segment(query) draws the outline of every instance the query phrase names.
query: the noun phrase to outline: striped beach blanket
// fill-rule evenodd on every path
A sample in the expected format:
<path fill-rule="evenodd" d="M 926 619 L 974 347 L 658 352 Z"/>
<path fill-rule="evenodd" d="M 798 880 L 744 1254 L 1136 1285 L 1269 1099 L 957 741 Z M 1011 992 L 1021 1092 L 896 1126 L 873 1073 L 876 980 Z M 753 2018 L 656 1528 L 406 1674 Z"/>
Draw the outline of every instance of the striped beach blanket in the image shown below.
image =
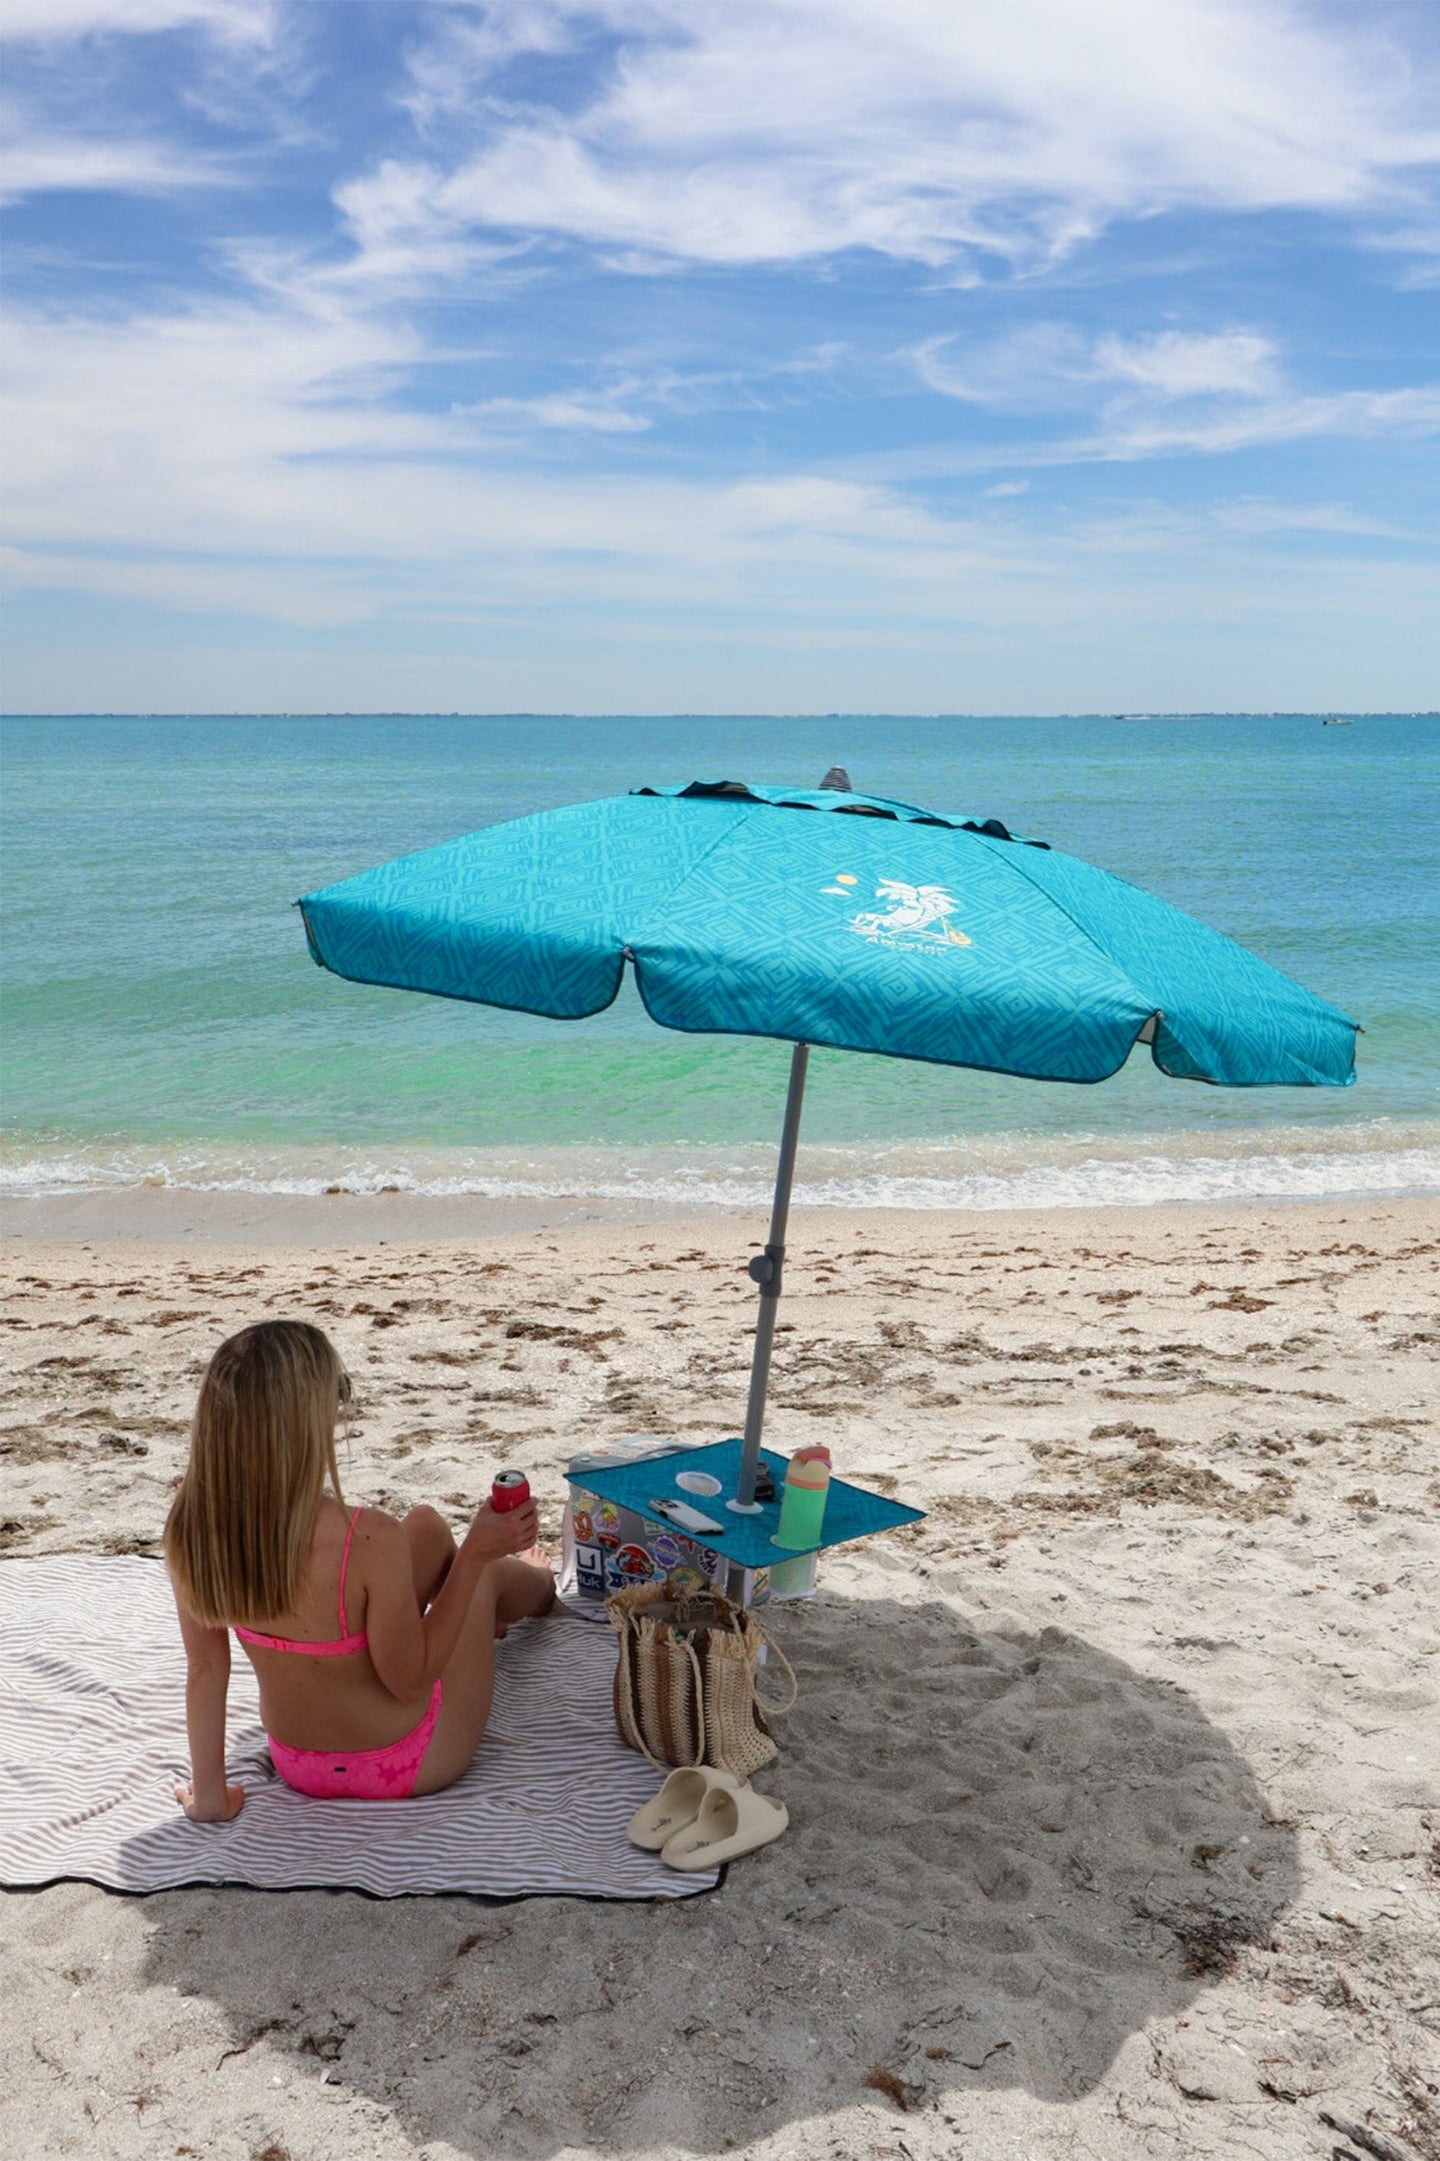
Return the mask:
<path fill-rule="evenodd" d="M 551 1894 L 628 1899 L 680 1898 L 713 1887 L 717 1873 L 678 1874 L 629 1843 L 624 1831 L 631 1814 L 658 1789 L 660 1774 L 619 1740 L 612 1715 L 613 1636 L 563 1615 L 516 1626 L 497 1648 L 496 1692 L 489 1728 L 465 1777 L 441 1794 L 397 1802 L 318 1801 L 296 1794 L 275 1777 L 259 1722 L 256 1682 L 243 1654 L 233 1663 L 228 1720 L 230 1775 L 246 1785 L 246 1805 L 230 1826 L 194 1826 L 178 1811 L 172 1788 L 189 1773 L 184 1718 L 185 1661 L 165 1571 L 157 1561 L 134 1557 L 63 1556 L 0 1561 L 0 1884 L 17 1889 L 77 1878 L 131 1894 L 198 1884 L 351 1888 L 382 1897 L 449 1892 L 508 1897 Z"/>

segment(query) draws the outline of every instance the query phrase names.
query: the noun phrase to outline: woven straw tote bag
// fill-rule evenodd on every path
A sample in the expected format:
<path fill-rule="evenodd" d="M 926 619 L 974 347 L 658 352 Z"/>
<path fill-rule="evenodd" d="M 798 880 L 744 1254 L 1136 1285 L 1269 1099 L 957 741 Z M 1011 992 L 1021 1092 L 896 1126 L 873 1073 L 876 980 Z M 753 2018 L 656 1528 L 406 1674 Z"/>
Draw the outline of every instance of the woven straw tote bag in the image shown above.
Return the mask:
<path fill-rule="evenodd" d="M 605 1609 L 620 1643 L 614 1695 L 617 1725 L 623 1739 L 656 1763 L 677 1766 L 709 1765 L 745 1779 L 779 1753 L 766 1718 L 789 1710 L 798 1688 L 789 1662 L 750 1614 L 716 1591 L 688 1594 L 668 1580 L 635 1586 L 611 1596 Z M 760 1650 L 766 1644 L 789 1680 L 789 1695 L 784 1703 L 762 1704 L 758 1688 Z"/>

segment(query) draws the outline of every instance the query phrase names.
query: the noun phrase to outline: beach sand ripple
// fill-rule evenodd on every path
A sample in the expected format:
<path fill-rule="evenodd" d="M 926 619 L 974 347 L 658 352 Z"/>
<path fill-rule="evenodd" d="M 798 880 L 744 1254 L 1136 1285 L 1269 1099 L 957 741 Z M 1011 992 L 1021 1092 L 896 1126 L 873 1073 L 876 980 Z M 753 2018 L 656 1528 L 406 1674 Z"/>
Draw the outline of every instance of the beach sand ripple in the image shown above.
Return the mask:
<path fill-rule="evenodd" d="M 1433 1201 L 967 1217 L 806 1214 L 794 1226 L 768 1436 L 780 1449 L 825 1437 L 841 1470 L 928 1508 L 925 1522 L 830 1556 L 814 1604 L 770 1614 L 802 1684 L 766 1785 L 786 1797 L 792 1829 L 711 1896 L 660 1910 L 555 1900 L 492 1909 L 462 1898 L 380 1904 L 349 1894 L 188 1891 L 128 1902 L 79 1884 L 5 1899 L 0 2036 L 40 2152 L 268 2160 L 582 2161 L 743 2153 L 770 2161 L 1233 2156 L 1305 2161 L 1337 2144 L 1321 2112 L 1425 2161 L 1440 2157 L 1440 1844 L 1435 1362 L 1440 1221 Z M 332 1329 L 358 1390 L 343 1466 L 348 1493 L 399 1508 L 434 1498 L 460 1519 L 502 1461 L 526 1467 L 556 1530 L 563 1461 L 577 1448 L 638 1431 L 722 1436 L 744 1416 L 754 1226 L 738 1217 L 496 1228 L 479 1211 L 466 1241 L 378 1198 L 216 1236 L 7 1240 L 0 1537 L 9 1552 L 154 1550 L 202 1365 L 222 1333 L 265 1313 L 309 1314 Z"/>

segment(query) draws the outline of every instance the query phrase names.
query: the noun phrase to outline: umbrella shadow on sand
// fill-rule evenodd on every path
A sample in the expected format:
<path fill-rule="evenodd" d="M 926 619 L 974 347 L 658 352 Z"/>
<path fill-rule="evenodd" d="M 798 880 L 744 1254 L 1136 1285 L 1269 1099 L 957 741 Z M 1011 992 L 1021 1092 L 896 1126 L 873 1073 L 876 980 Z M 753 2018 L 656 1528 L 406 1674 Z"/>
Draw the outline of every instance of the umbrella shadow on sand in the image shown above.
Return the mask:
<path fill-rule="evenodd" d="M 733 1866 L 719 1894 L 665 1905 L 443 1898 L 375 1902 L 350 1893 L 182 1891 L 153 1898 L 147 1979 L 215 2002 L 235 2036 L 212 2087 L 219 2123 L 264 2118 L 271 2135 L 311 2146 L 330 2113 L 368 2104 L 350 2126 L 367 2152 L 377 2136 L 374 2103 L 416 2144 L 435 2139 L 475 2157 L 548 2157 L 567 2149 L 716 2151 L 857 2106 L 963 2123 L 981 2094 L 1012 2088 L 1061 2106 L 1093 2090 L 1131 2034 L 1183 2012 L 1251 1945 L 1262 1944 L 1301 1880 L 1294 1832 L 1272 1820 L 1247 1762 L 1189 1694 L 1064 1631 L 987 1632 L 944 1602 L 824 1596 L 770 1617 L 800 1675 L 800 1702 L 784 1724 L 781 1760 L 755 1782 L 786 1797 L 792 1824 L 780 1842 Z"/>

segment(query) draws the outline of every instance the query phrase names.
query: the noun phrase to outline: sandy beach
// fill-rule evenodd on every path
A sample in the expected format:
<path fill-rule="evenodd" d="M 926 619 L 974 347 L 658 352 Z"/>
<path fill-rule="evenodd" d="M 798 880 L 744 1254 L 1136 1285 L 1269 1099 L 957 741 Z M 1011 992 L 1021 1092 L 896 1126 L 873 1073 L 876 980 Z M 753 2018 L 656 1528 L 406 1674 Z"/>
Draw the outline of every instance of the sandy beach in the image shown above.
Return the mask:
<path fill-rule="evenodd" d="M 789 1803 L 791 1830 L 707 1897 L 669 1906 L 186 1890 L 134 1901 L 76 1883 L 4 1898 L 0 2035 L 25 2155 L 204 2155 L 207 2161 L 589 2161 L 745 2154 L 757 2161 L 997 2161 L 1353 2154 L 1440 2157 L 1439 1458 L 1433 1414 L 1440 1203 L 1399 1201 L 1019 1215 L 797 1214 L 766 1436 L 779 1449 L 824 1437 L 841 1472 L 925 1506 L 925 1523 L 830 1556 L 814 1603 L 769 1617 L 801 1680 L 769 1786 Z M 343 1467 L 350 1497 L 399 1509 L 430 1498 L 461 1522 L 501 1463 L 526 1469 L 557 1537 L 567 1456 L 625 1434 L 724 1435 L 742 1419 L 754 1294 L 743 1269 L 764 1228 L 749 1217 L 578 1220 L 384 1196 L 299 1202 L 162 1193 L 17 1204 L 7 1218 L 2 1537 L 7 1554 L 153 1552 L 203 1362 L 224 1332 L 267 1313 L 310 1316 L 334 1333 L 359 1395 Z"/>

